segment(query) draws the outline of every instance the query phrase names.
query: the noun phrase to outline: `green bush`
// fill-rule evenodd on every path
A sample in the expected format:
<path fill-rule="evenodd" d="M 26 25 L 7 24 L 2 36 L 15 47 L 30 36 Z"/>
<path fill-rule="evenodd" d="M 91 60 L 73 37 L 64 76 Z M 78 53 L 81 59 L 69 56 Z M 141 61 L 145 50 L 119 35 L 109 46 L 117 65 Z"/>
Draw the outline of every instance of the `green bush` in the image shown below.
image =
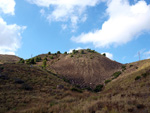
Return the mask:
<path fill-rule="evenodd" d="M 123 65 L 122 67 L 122 71 L 126 70 L 126 65 Z"/>
<path fill-rule="evenodd" d="M 59 51 L 57 51 L 57 54 L 61 54 L 61 52 Z"/>
<path fill-rule="evenodd" d="M 102 91 L 103 85 L 101 83 L 99 86 L 98 84 L 94 90 L 94 92 L 97 92 Z"/>
<path fill-rule="evenodd" d="M 63 80 L 68 83 L 71 83 L 68 79 L 64 77 Z"/>
<path fill-rule="evenodd" d="M 119 72 L 115 72 L 112 76 L 114 77 L 114 79 L 118 77 L 121 73 L 121 71 L 117 71 Z"/>
<path fill-rule="evenodd" d="M 88 48 L 87 51 L 92 53 L 96 53 L 95 50 L 92 50 Z"/>
<path fill-rule="evenodd" d="M 78 53 L 78 50 L 73 50 L 72 53 L 74 54 Z"/>
<path fill-rule="evenodd" d="M 81 50 L 81 54 L 84 54 L 84 50 Z"/>
<path fill-rule="evenodd" d="M 101 54 L 104 56 L 106 56 L 106 53 Z"/>
<path fill-rule="evenodd" d="M 46 64 L 46 60 L 44 60 L 43 63 L 42 67 L 43 66 L 45 69 L 47 62 Z"/>
<path fill-rule="evenodd" d="M 74 87 L 70 89 L 72 90 L 70 91 L 73 91 L 81 93 L 84 92 L 82 90 Z"/>
<path fill-rule="evenodd" d="M 73 57 L 72 53 L 70 57 Z"/>
<path fill-rule="evenodd" d="M 88 48 L 87 51 L 90 52 L 91 52 L 91 49 Z"/>
<path fill-rule="evenodd" d="M 51 59 L 54 59 L 53 56 L 48 57 Z"/>
<path fill-rule="evenodd" d="M 147 76 L 147 73 L 143 73 L 142 76 L 145 77 Z"/>
<path fill-rule="evenodd" d="M 35 58 L 31 58 L 31 59 L 26 60 L 26 64 L 36 64 L 35 60 L 33 59 Z"/>
<path fill-rule="evenodd" d="M 130 65 L 131 68 L 133 65 Z"/>
<path fill-rule="evenodd" d="M 47 61 L 48 60 L 47 57 L 44 57 L 44 59 L 42 59 Z"/>
<path fill-rule="evenodd" d="M 86 90 L 91 91 L 92 91 L 92 88 L 88 87 L 85 87 Z"/>
<path fill-rule="evenodd" d="M 0 70 L 3 70 L 4 68 L 5 67 L 0 67 Z"/>
<path fill-rule="evenodd" d="M 67 54 L 67 52 L 64 52 L 64 54 Z"/>
<path fill-rule="evenodd" d="M 37 57 L 39 56 L 35 57 L 35 62 L 40 62 L 42 60 L 41 57 Z"/>
<path fill-rule="evenodd" d="M 109 83 L 110 82 L 112 81 L 110 80 L 105 80 L 105 84 Z"/>
<path fill-rule="evenodd" d="M 48 55 L 51 55 L 51 52 L 48 52 Z"/>
<path fill-rule="evenodd" d="M 25 62 L 24 59 L 20 58 L 20 61 L 17 63 L 24 63 Z"/>
<path fill-rule="evenodd" d="M 134 79 L 137 80 L 141 79 L 141 76 L 138 76 Z"/>

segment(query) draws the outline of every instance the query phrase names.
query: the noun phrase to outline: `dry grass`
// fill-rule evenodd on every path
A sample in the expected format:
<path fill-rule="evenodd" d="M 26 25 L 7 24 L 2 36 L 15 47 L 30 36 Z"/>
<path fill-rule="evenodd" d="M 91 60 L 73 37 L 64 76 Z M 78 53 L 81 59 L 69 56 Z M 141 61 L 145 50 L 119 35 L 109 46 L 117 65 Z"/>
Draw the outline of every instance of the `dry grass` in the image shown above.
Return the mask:
<path fill-rule="evenodd" d="M 23 64 L 2 64 L 4 65 L 0 65 L 0 113 L 10 112 L 23 113 L 49 113 L 53 111 L 53 113 L 58 111 L 63 112 L 70 111 L 73 109 L 69 106 L 75 106 L 77 103 L 79 101 L 86 98 L 92 94 L 83 90 L 83 93 L 73 92 L 70 90 L 72 86 L 61 79 L 56 77 L 57 76 L 52 75 L 45 70 L 43 70 L 37 67 L 31 67 L 27 65 Z M 57 85 L 63 85 L 64 87 L 63 89 L 59 89 L 58 90 Z"/>

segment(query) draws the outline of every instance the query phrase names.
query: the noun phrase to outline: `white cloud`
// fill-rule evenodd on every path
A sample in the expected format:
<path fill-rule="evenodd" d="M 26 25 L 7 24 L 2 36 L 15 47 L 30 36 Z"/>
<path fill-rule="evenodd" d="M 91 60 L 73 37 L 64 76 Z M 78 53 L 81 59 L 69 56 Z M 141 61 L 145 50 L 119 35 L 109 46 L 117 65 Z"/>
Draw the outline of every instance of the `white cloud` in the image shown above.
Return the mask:
<path fill-rule="evenodd" d="M 5 14 L 9 14 L 14 15 L 15 13 L 14 14 L 15 8 L 15 4 L 16 4 L 14 0 L 0 0 L 0 12 L 3 12 Z"/>
<path fill-rule="evenodd" d="M 84 15 L 81 19 L 82 22 L 85 22 L 87 19 L 87 15 L 85 13 Z"/>
<path fill-rule="evenodd" d="M 43 17 L 45 14 L 45 10 L 43 9 L 41 9 L 40 12 Z"/>
<path fill-rule="evenodd" d="M 104 52 L 101 54 L 105 53 L 106 54 L 106 58 L 107 57 L 112 60 L 113 60 L 113 54 L 112 54 L 108 52 Z"/>
<path fill-rule="evenodd" d="M 148 51 L 147 51 L 143 53 L 143 57 L 147 59 L 150 59 L 150 50 Z"/>
<path fill-rule="evenodd" d="M 48 14 L 47 18 L 50 22 L 53 21 L 70 21 L 73 29 L 76 29 L 77 27 L 77 23 L 80 22 L 84 22 L 86 20 L 87 16 L 85 16 L 85 11 L 87 7 L 92 7 L 98 4 L 101 0 L 26 0 L 30 3 L 35 4 L 40 7 L 45 7 L 49 9 L 49 8 L 53 9 L 52 8 L 54 9 Z"/>
<path fill-rule="evenodd" d="M 67 29 L 67 25 L 66 24 L 62 24 L 61 26 L 63 30 Z"/>
<path fill-rule="evenodd" d="M 20 47 L 21 43 L 20 45 L 21 41 L 21 35 L 22 31 L 27 27 L 23 26 L 22 27 L 15 24 L 8 25 L 0 16 L 0 54 L 15 54 L 16 50 Z"/>
<path fill-rule="evenodd" d="M 124 44 L 132 40 L 138 36 L 144 31 L 150 31 L 150 5 L 146 5 L 148 4 L 143 0 L 139 1 L 133 5 L 130 5 L 128 1 L 129 0 L 107 0 L 109 1 L 107 4 L 108 8 L 107 8 L 106 12 L 109 16 L 109 19 L 103 23 L 102 28 L 103 29 L 98 29 L 92 32 L 87 33 L 83 33 L 80 35 L 76 37 L 72 37 L 71 39 L 76 42 L 79 43 L 93 43 L 95 47 L 108 47 L 112 45 L 116 46 Z"/>

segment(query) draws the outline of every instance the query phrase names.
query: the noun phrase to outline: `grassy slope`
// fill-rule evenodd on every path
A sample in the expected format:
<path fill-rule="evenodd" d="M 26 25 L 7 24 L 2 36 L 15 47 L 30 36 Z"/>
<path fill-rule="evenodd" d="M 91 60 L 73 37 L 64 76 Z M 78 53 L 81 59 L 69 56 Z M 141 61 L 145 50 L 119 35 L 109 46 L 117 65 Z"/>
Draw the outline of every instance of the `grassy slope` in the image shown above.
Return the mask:
<path fill-rule="evenodd" d="M 7 63 L 15 63 L 19 61 L 21 59 L 19 57 L 12 55 L 0 55 L 0 64 Z"/>
<path fill-rule="evenodd" d="M 150 111 L 150 60 L 144 60 L 142 61 L 129 64 L 126 65 L 126 69 L 120 76 L 109 83 L 107 84 L 106 85 L 102 92 L 100 93 L 98 97 L 96 97 L 89 102 L 87 100 L 84 104 L 86 105 L 81 108 L 83 111 L 89 112 L 93 112 L 108 113 L 106 112 L 113 113 L 126 113 L 130 112 L 135 113 L 149 113 Z M 138 76 L 141 76 L 141 78 L 137 80 L 134 79 Z M 142 74 L 146 74 L 148 76 L 144 77 L 142 76 Z"/>
<path fill-rule="evenodd" d="M 91 94 L 85 91 L 82 93 L 74 92 L 70 90 L 72 86 L 60 79 L 55 76 L 48 73 L 48 72 L 37 67 L 31 67 L 27 65 L 23 64 L 1 64 L 0 67 L 0 113 L 8 112 L 11 113 L 11 112 L 18 113 L 39 113 L 58 112 L 58 111 L 62 112 L 71 111 L 71 107 L 76 105 L 78 101 L 82 99 L 83 100 L 88 97 Z M 64 87 L 63 89 L 59 89 L 58 90 L 57 85 L 63 85 Z"/>

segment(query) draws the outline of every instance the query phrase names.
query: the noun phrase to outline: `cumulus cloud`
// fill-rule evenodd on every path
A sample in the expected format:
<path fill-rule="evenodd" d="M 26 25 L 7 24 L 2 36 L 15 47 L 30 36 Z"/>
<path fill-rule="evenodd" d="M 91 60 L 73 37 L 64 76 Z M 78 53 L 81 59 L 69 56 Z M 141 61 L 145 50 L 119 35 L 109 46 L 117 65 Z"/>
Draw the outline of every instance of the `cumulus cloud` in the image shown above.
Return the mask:
<path fill-rule="evenodd" d="M 108 47 L 112 45 L 116 46 L 120 45 L 125 44 L 130 41 L 137 37 L 144 31 L 150 31 L 150 5 L 149 5 L 143 0 L 137 2 L 133 5 L 130 5 L 128 0 L 108 0 L 106 12 L 108 14 L 109 18 L 108 20 L 104 22 L 101 29 L 98 29 L 92 32 L 87 33 L 83 33 L 80 35 L 76 37 L 72 37 L 71 39 L 76 42 L 79 43 L 93 43 L 95 47 Z"/>
<path fill-rule="evenodd" d="M 14 14 L 15 8 L 15 4 L 16 4 L 14 0 L 0 0 L 0 12 L 3 12 L 5 14 L 9 14 L 14 15 L 15 13 Z"/>
<path fill-rule="evenodd" d="M 106 58 L 107 57 L 112 60 L 113 60 L 113 54 L 112 54 L 108 52 L 103 52 L 106 54 Z M 103 54 L 103 53 L 102 52 L 102 54 Z"/>
<path fill-rule="evenodd" d="M 70 20 L 72 27 L 72 28 L 76 29 L 77 27 L 77 23 L 80 22 L 84 22 L 86 20 L 87 16 L 85 15 L 85 11 L 87 7 L 92 7 L 98 4 L 100 0 L 26 0 L 30 3 L 35 4 L 40 7 L 53 8 L 53 10 L 48 14 L 47 18 L 50 22 L 53 21 L 66 21 Z"/>
<path fill-rule="evenodd" d="M 150 51 L 148 51 L 143 54 L 145 55 L 146 59 L 149 59 L 150 57 Z"/>
<path fill-rule="evenodd" d="M 21 41 L 21 35 L 22 31 L 27 27 L 23 26 L 22 27 L 15 24 L 8 25 L 0 16 L 0 54 L 15 54 L 15 51 L 20 47 Z"/>

